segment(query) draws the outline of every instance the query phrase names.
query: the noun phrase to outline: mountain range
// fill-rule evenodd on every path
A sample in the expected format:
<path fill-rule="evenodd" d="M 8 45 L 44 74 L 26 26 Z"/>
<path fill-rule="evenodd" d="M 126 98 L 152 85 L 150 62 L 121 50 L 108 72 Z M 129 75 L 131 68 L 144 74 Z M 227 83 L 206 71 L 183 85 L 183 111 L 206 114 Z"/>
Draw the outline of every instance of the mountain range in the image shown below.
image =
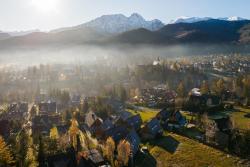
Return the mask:
<path fill-rule="evenodd" d="M 15 35 L 3 32 L 0 32 L 0 48 L 19 47 L 31 47 L 52 46 L 56 45 L 61 46 L 82 45 L 86 44 L 103 45 L 122 43 L 137 44 L 159 44 L 164 45 L 190 43 L 204 43 L 219 44 L 217 43 L 244 44 L 250 42 L 250 21 L 239 17 L 223 18 L 213 19 L 208 17 L 206 18 L 200 18 L 196 17 L 192 18 L 184 18 L 178 19 L 170 24 L 165 25 L 159 20 L 146 21 L 143 17 L 135 13 L 128 17 L 121 14 L 111 15 L 105 15 L 86 23 L 76 26 L 57 29 L 49 32 L 43 32 L 35 31 L 21 35 Z"/>
<path fill-rule="evenodd" d="M 122 14 L 106 15 L 104 15 L 95 19 L 91 21 L 74 27 L 62 28 L 50 31 L 53 32 L 59 32 L 67 30 L 71 30 L 83 28 L 90 28 L 102 33 L 117 34 L 136 29 L 140 28 L 144 28 L 150 30 L 150 31 L 154 31 L 158 30 L 164 26 L 164 25 L 160 20 L 154 19 L 156 20 L 147 21 L 140 15 L 136 13 L 134 13 L 129 17 L 127 17 Z"/>
<path fill-rule="evenodd" d="M 187 17 L 183 16 L 185 17 L 180 17 L 174 20 L 172 20 L 171 19 L 170 24 L 183 23 L 193 23 L 201 21 L 205 21 L 213 19 L 228 21 L 238 21 L 247 20 L 247 19 L 236 16 L 228 17 L 215 18 L 209 17 Z"/>

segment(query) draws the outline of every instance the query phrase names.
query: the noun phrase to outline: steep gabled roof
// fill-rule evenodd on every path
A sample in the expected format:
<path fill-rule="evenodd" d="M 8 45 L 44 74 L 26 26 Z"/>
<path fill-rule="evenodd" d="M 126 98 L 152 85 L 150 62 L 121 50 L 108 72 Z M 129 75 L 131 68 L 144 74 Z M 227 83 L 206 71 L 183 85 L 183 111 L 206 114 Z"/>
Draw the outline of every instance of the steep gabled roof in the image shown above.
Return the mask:
<path fill-rule="evenodd" d="M 154 134 L 152 135 L 157 135 L 157 133 L 159 133 L 162 129 L 161 125 L 160 124 L 159 120 L 158 120 L 155 118 L 151 119 L 146 125 L 146 126 L 150 131 L 150 133 Z"/>
<path fill-rule="evenodd" d="M 135 115 L 131 117 L 129 117 L 126 121 L 128 125 L 132 127 L 136 130 L 140 129 L 142 122 L 141 116 L 138 114 L 136 115 Z"/>
<path fill-rule="evenodd" d="M 126 138 L 126 139 L 130 144 L 132 153 L 134 154 L 132 155 L 136 154 L 136 153 L 138 150 L 139 149 L 140 139 L 138 135 L 134 129 L 130 131 Z"/>

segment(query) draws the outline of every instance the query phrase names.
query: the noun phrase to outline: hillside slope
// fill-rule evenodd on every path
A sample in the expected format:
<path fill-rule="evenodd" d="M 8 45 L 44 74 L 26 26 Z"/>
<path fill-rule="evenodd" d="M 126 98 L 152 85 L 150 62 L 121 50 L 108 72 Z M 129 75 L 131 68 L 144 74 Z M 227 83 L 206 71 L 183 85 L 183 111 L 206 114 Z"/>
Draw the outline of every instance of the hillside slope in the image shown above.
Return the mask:
<path fill-rule="evenodd" d="M 147 144 L 149 148 L 150 155 L 140 155 L 136 161 L 136 167 L 153 167 L 157 166 L 164 167 L 206 167 L 210 166 L 217 167 L 223 167 L 221 166 L 230 167 L 246 167 L 250 165 L 248 161 L 242 160 L 240 158 L 229 155 L 213 148 L 192 140 L 175 134 L 166 134 L 163 138 L 152 141 Z"/>

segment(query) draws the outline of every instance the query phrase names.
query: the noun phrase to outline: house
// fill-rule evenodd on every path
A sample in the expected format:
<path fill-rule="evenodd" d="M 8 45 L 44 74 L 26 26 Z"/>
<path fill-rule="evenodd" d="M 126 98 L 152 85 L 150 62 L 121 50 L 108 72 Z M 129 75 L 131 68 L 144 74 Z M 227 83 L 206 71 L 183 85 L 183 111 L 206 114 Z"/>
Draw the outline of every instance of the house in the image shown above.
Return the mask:
<path fill-rule="evenodd" d="M 123 125 L 118 125 L 120 126 L 116 126 L 110 129 L 109 129 L 106 131 L 105 132 L 103 136 L 104 141 L 105 140 L 109 137 L 112 137 L 115 142 L 118 143 L 121 139 L 125 139 L 129 131 L 128 131 L 127 127 Z"/>
<path fill-rule="evenodd" d="M 175 127 L 175 128 L 179 128 L 184 126 L 187 122 L 185 117 L 183 116 L 182 115 L 179 110 L 175 111 L 174 111 L 171 116 L 169 120 L 168 121 L 168 126 L 172 126 L 171 125 Z"/>
<path fill-rule="evenodd" d="M 19 112 L 24 112 L 22 113 L 27 112 L 28 112 L 28 103 L 26 102 L 22 102 L 20 103 L 19 104 Z"/>
<path fill-rule="evenodd" d="M 86 128 L 86 125 L 84 129 L 85 130 L 86 130 L 90 132 L 94 137 L 98 139 L 102 139 L 105 133 L 105 131 L 107 131 L 112 128 L 114 127 L 114 126 L 113 122 L 109 119 L 107 119 L 104 121 L 103 121 L 99 118 L 95 120 L 91 126 Z"/>
<path fill-rule="evenodd" d="M 41 102 L 38 104 L 39 110 L 40 112 L 49 113 L 53 113 L 57 112 L 57 103 L 53 101 L 49 101 L 45 102 Z"/>
<path fill-rule="evenodd" d="M 121 113 L 125 110 L 124 107 L 125 109 L 124 104 L 122 101 L 112 98 L 107 98 L 109 99 L 105 99 L 105 103 L 110 106 L 111 106 L 112 109 L 118 113 Z"/>
<path fill-rule="evenodd" d="M 42 114 L 38 115 L 36 115 L 32 120 L 32 132 L 35 133 L 39 133 L 39 132 L 44 134 L 45 135 L 49 135 L 50 130 L 54 125 L 59 127 L 62 126 L 62 116 L 58 114 L 54 115 Z M 62 131 L 64 131 L 63 128 Z"/>
<path fill-rule="evenodd" d="M 71 98 L 71 105 L 75 107 L 78 107 L 81 103 L 81 96 L 79 95 L 73 95 Z"/>
<path fill-rule="evenodd" d="M 220 105 L 221 103 L 221 98 L 219 96 L 213 95 L 207 95 L 206 97 L 205 95 L 206 101 L 206 106 L 210 108 L 216 107 Z"/>
<path fill-rule="evenodd" d="M 138 114 L 133 116 L 132 116 L 127 119 L 126 119 L 125 123 L 126 122 L 128 126 L 134 128 L 136 131 L 140 129 L 142 124 L 142 120 L 140 115 Z"/>
<path fill-rule="evenodd" d="M 17 103 L 11 103 L 9 106 L 9 112 L 20 112 L 25 113 L 26 112 L 27 114 L 28 110 L 28 103 L 26 102 L 19 102 Z"/>
<path fill-rule="evenodd" d="M 35 116 L 32 120 L 32 132 L 35 133 L 41 133 L 45 135 L 49 135 L 50 128 L 52 127 L 49 122 L 49 116 L 47 115 L 39 115 Z"/>
<path fill-rule="evenodd" d="M 93 111 L 88 112 L 86 115 L 85 113 L 84 123 L 88 128 L 90 130 L 91 134 L 95 134 L 96 132 L 96 131 L 100 130 L 103 123 L 103 120 L 96 115 Z"/>
<path fill-rule="evenodd" d="M 206 94 L 201 94 L 200 89 L 196 88 L 195 88 L 191 90 L 189 94 L 189 98 L 186 106 L 188 111 L 195 112 L 200 112 L 204 111 L 204 109 L 210 110 L 211 111 L 215 108 L 220 107 L 222 103 L 221 99 L 222 98 L 218 96 L 210 93 Z"/>
<path fill-rule="evenodd" d="M 16 103 L 11 103 L 9 106 L 9 112 L 17 112 L 18 110 L 18 104 Z"/>
<path fill-rule="evenodd" d="M 123 120 L 124 121 L 126 121 L 129 117 L 133 116 L 131 115 L 133 114 L 127 111 L 121 111 L 123 112 L 119 113 L 119 118 Z"/>
<path fill-rule="evenodd" d="M 114 124 L 113 123 L 110 119 L 106 119 L 103 123 L 101 128 L 105 131 L 110 129 L 114 127 Z"/>
<path fill-rule="evenodd" d="M 138 135 L 135 130 L 131 130 L 127 136 L 126 139 L 130 144 L 131 148 L 131 152 L 133 156 L 136 154 L 139 149 L 140 141 L 140 139 Z"/>
<path fill-rule="evenodd" d="M 169 119 L 174 111 L 174 109 L 170 108 L 165 108 L 161 110 L 156 116 L 158 120 L 165 120 Z"/>
<path fill-rule="evenodd" d="M 175 100 L 176 94 L 174 91 L 170 90 L 168 90 L 164 87 L 160 85 L 149 89 L 144 89 L 140 90 L 140 96 L 137 96 L 134 98 L 135 102 L 136 102 L 147 105 L 147 106 L 152 107 L 162 107 L 171 106 L 173 105 Z"/>
<path fill-rule="evenodd" d="M 103 135 L 104 131 L 102 128 L 103 121 L 101 120 L 103 119 L 97 118 L 89 128 L 90 129 L 90 133 L 97 138 L 98 138 Z"/>
<path fill-rule="evenodd" d="M 10 111 L 6 113 L 1 114 L 0 118 L 2 119 L 0 120 L 7 120 L 11 121 L 9 120 L 18 121 L 24 121 L 25 119 L 25 115 L 27 115 L 27 113 L 23 113 L 18 111 L 12 110 L 14 111 Z"/>
<path fill-rule="evenodd" d="M 66 153 L 60 153 L 55 155 L 49 156 L 46 158 L 46 162 L 42 165 L 49 167 L 76 167 L 77 165 L 77 163 L 74 149 L 73 148 L 69 148 Z"/>
<path fill-rule="evenodd" d="M 153 139 L 158 136 L 162 135 L 163 131 L 161 126 L 160 123 L 160 121 L 156 118 L 154 118 L 152 119 L 144 125 L 144 126 L 141 130 L 141 134 L 143 139 Z"/>
<path fill-rule="evenodd" d="M 176 111 L 176 110 L 168 108 L 169 109 L 164 109 L 159 112 L 156 116 L 161 122 L 162 126 L 167 129 L 172 130 L 173 128 L 177 129 L 186 125 L 187 122 L 185 117 L 181 114 L 179 110 Z"/>
<path fill-rule="evenodd" d="M 87 151 L 86 151 L 78 154 L 78 163 L 77 167 L 100 167 L 102 166 L 111 167 L 107 165 L 104 159 L 98 150 L 94 149 L 92 149 Z"/>

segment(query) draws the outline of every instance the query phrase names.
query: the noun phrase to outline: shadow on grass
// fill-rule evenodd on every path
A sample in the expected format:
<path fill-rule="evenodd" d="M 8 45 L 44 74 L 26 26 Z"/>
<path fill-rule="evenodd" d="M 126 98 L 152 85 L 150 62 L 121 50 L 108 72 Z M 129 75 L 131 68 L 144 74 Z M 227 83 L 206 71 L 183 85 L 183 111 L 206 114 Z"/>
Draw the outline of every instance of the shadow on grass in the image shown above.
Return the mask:
<path fill-rule="evenodd" d="M 164 136 L 148 141 L 147 140 L 147 145 L 148 144 L 153 147 L 157 146 L 163 149 L 171 154 L 174 154 L 180 143 L 180 142 L 171 136 Z M 140 152 L 139 152 L 136 157 L 135 162 L 135 166 L 138 167 L 155 167 L 157 166 L 157 162 L 155 158 L 148 152 L 144 154 Z"/>
<path fill-rule="evenodd" d="M 243 116 L 246 118 L 250 118 L 250 113 L 246 114 Z"/>
<path fill-rule="evenodd" d="M 140 153 L 139 152 L 135 160 L 135 167 L 155 167 L 157 166 L 157 162 L 155 158 L 149 153 L 144 153 L 146 154 Z"/>
<path fill-rule="evenodd" d="M 163 136 L 159 138 L 149 142 L 149 144 L 153 146 L 157 146 L 172 154 L 174 154 L 180 143 L 180 142 L 171 136 Z"/>

